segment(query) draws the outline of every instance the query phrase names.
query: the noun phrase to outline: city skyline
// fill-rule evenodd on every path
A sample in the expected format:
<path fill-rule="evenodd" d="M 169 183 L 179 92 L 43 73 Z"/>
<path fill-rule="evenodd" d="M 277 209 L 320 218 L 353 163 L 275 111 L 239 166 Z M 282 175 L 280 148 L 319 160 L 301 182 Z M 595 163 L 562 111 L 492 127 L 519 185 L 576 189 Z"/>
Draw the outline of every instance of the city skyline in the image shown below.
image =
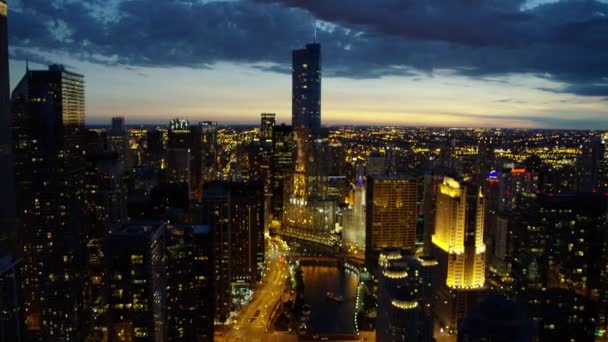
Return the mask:
<path fill-rule="evenodd" d="M 290 82 L 289 51 L 316 40 L 324 47 L 323 125 L 368 124 L 410 126 L 606 129 L 606 71 L 608 67 L 603 49 L 608 3 L 597 1 L 518 1 L 507 4 L 484 2 L 477 5 L 463 5 L 458 1 L 425 7 L 417 3 L 407 8 L 392 0 L 384 0 L 384 6 L 361 0 L 356 8 L 340 9 L 314 2 L 282 1 L 228 1 L 160 2 L 157 9 L 148 9 L 144 2 L 115 0 L 102 7 L 94 2 L 71 2 L 66 6 L 45 6 L 23 1 L 9 2 L 9 23 L 12 90 L 25 71 L 25 59 L 29 59 L 32 69 L 58 62 L 87 77 L 87 124 L 105 124 L 115 115 L 125 116 L 130 124 L 167 122 L 165 118 L 178 115 L 193 121 L 213 120 L 223 124 L 254 124 L 260 112 L 277 112 L 277 122 L 290 122 Z M 418 28 L 403 23 L 391 14 L 384 23 L 376 19 L 387 13 L 382 7 L 392 8 L 407 19 L 419 10 Z M 459 26 L 449 15 L 455 9 L 455 19 L 466 19 L 471 24 Z M 478 30 L 487 22 L 497 22 L 492 30 Z M 159 35 L 154 35 L 154 27 L 169 27 Z M 209 19 L 202 24 L 197 18 Z M 121 44 L 130 39 L 134 44 Z"/>
<path fill-rule="evenodd" d="M 51 341 L 145 342 L 186 341 L 409 341 L 432 342 L 491 341 L 533 342 L 540 341 L 608 342 L 608 118 L 604 118 L 608 93 L 607 2 L 598 0 L 441 0 L 437 1 L 355 0 L 348 2 L 281 0 L 20 0 L 0 2 L 0 120 L 0 206 L 0 342 Z M 9 55 L 24 67 L 11 93 Z M 478 112 L 497 106 L 492 116 Z"/>

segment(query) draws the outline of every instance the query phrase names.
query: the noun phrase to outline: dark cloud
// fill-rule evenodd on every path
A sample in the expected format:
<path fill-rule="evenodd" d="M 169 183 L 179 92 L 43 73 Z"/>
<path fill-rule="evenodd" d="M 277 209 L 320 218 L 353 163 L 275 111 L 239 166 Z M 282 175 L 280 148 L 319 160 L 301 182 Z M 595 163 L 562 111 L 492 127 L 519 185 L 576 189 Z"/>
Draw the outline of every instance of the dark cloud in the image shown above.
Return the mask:
<path fill-rule="evenodd" d="M 592 0 L 559 1 L 522 11 L 525 0 L 351 0 L 347 1 L 299 0 L 187 1 L 183 0 L 118 0 L 118 7 L 109 14 L 101 10 L 109 2 L 98 0 L 21 0 L 19 8 L 10 12 L 9 24 L 13 57 L 21 57 L 30 52 L 67 53 L 75 57 L 97 63 L 128 66 L 183 66 L 201 68 L 223 61 L 253 64 L 261 70 L 289 73 L 290 50 L 312 40 L 314 18 L 320 19 L 318 38 L 323 45 L 324 73 L 330 76 L 356 78 L 373 78 L 395 75 L 414 77 L 440 69 L 448 69 L 473 78 L 484 78 L 509 74 L 536 74 L 564 83 L 563 92 L 592 96 L 605 96 L 608 70 L 608 5 Z"/>

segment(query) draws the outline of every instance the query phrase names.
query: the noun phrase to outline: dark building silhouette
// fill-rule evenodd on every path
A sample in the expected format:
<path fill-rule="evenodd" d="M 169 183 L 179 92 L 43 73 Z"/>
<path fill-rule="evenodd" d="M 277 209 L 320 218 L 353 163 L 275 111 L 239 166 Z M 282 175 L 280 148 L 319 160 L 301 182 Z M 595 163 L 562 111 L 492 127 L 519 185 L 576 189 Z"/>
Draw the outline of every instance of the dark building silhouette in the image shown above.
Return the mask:
<path fill-rule="evenodd" d="M 189 183 L 191 171 L 190 169 L 191 153 L 191 138 L 192 130 L 187 120 L 177 118 L 171 120 L 168 132 L 167 155 L 168 178 L 170 182 L 179 183 Z"/>
<path fill-rule="evenodd" d="M 458 342 L 480 342 L 484 341 L 501 342 L 529 342 L 538 341 L 536 333 L 536 325 L 523 306 L 501 295 L 492 294 L 479 303 L 460 324 L 458 331 Z"/>
<path fill-rule="evenodd" d="M 110 340 L 155 341 L 163 341 L 167 339 L 165 257 L 165 225 L 161 223 L 143 222 L 126 224 L 113 229 L 106 242 L 104 263 L 105 267 L 105 295 L 107 306 L 107 326 Z"/>
<path fill-rule="evenodd" d="M 204 192 L 204 218 L 214 233 L 215 261 L 215 276 L 216 320 L 223 321 L 228 317 L 232 308 L 232 285 L 249 286 L 256 282 L 261 272 L 264 261 L 264 198 L 263 187 L 261 183 L 243 183 L 219 181 L 214 181 L 206 185 Z"/>
<path fill-rule="evenodd" d="M 5 0 L 0 0 L 0 186 L 3 194 L 0 198 L 0 256 L 7 252 L 16 252 L 18 240 L 17 233 L 15 199 L 15 183 L 13 165 L 13 159 L 11 146 L 10 111 L 9 69 L 8 56 L 7 13 L 7 5 Z"/>
<path fill-rule="evenodd" d="M 163 141 L 163 131 L 156 129 L 154 130 L 149 130 L 146 135 L 147 147 L 145 151 L 145 160 L 149 165 L 158 170 L 166 167 L 165 162 L 165 147 Z"/>
<path fill-rule="evenodd" d="M 320 44 L 307 44 L 304 49 L 294 50 L 292 53 L 292 124 L 299 143 L 311 136 L 313 139 L 318 137 L 320 133 L 321 123 L 321 49 Z"/>
<path fill-rule="evenodd" d="M 595 336 L 597 325 L 597 306 L 590 300 L 569 290 L 553 288 L 554 289 L 529 289 L 517 297 L 517 301 L 521 303 L 535 322 L 538 336 L 538 341 L 573 341 L 580 342 L 595 341 Z"/>
<path fill-rule="evenodd" d="M 262 113 L 261 116 L 260 139 L 261 141 L 268 140 L 272 140 L 273 138 L 273 130 L 275 126 L 276 122 L 276 114 L 272 113 Z"/>
<path fill-rule="evenodd" d="M 273 128 L 273 141 L 271 171 L 272 183 L 271 181 L 272 197 L 272 210 L 273 218 L 280 221 L 283 219 L 285 194 L 285 183 L 290 179 L 294 169 L 294 139 L 292 127 L 282 124 Z"/>
<path fill-rule="evenodd" d="M 209 182 L 213 180 L 218 179 L 218 175 L 217 175 L 219 168 L 217 160 L 218 156 L 217 129 L 217 122 L 205 121 L 198 124 L 202 127 L 203 141 L 202 147 L 203 155 L 203 183 Z"/>
<path fill-rule="evenodd" d="M 11 257 L 0 257 L 0 342 L 18 342 L 25 341 L 24 331 L 23 300 L 21 288 L 20 261 Z"/>
<path fill-rule="evenodd" d="M 604 143 L 600 136 L 593 136 L 582 145 L 582 155 L 579 161 L 578 169 L 577 186 L 578 191 L 586 192 L 597 191 L 603 188 L 601 184 L 601 179 L 600 168 L 603 164 L 605 149 Z"/>
<path fill-rule="evenodd" d="M 83 269 L 87 236 L 85 194 L 86 147 L 83 76 L 66 70 L 61 66 L 53 65 L 47 70 L 27 71 L 13 92 L 12 98 L 13 132 L 16 178 L 19 189 L 17 203 L 24 255 L 23 279 L 28 329 L 33 332 L 39 332 L 42 339 L 76 339 L 81 331 L 83 304 L 84 275 Z"/>
<path fill-rule="evenodd" d="M 380 253 L 379 260 L 380 269 L 378 273 L 378 314 L 376 320 L 376 340 L 381 341 L 414 341 L 429 342 L 433 341 L 433 324 L 434 320 L 433 301 L 434 289 L 437 284 L 437 263 L 434 259 L 427 257 L 402 256 L 399 249 L 385 249 Z"/>
<path fill-rule="evenodd" d="M 512 273 L 516 292 L 522 296 L 533 290 L 540 295 L 544 293 L 542 289 L 561 288 L 592 302 L 598 306 L 597 319 L 598 332 L 605 331 L 608 324 L 608 294 L 608 270 L 606 217 L 607 201 L 605 195 L 597 193 L 565 193 L 561 194 L 541 194 L 517 210 L 511 227 Z"/>
<path fill-rule="evenodd" d="M 196 225 L 167 226 L 166 249 L 167 313 L 168 341 L 213 341 L 214 313 L 215 300 L 213 288 L 214 276 L 213 247 L 213 235 L 208 226 Z"/>
<path fill-rule="evenodd" d="M 111 128 L 107 137 L 110 150 L 116 154 L 119 167 L 118 173 L 125 173 L 130 165 L 129 160 L 130 155 L 129 136 L 124 121 L 124 117 L 113 117 L 111 121 Z"/>

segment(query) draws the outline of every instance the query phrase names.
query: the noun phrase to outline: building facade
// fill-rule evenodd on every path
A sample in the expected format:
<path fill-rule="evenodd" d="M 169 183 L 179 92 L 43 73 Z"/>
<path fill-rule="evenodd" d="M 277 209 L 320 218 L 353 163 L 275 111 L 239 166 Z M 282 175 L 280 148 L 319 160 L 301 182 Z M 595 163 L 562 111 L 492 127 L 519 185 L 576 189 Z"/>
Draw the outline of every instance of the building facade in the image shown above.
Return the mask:
<path fill-rule="evenodd" d="M 77 339 L 82 322 L 84 278 L 83 266 L 87 238 L 85 189 L 86 147 L 83 76 L 66 70 L 61 66 L 53 65 L 47 70 L 32 71 L 28 70 L 13 92 L 12 97 L 13 133 L 16 179 L 19 190 L 16 202 L 19 214 L 19 228 L 22 233 L 24 260 L 23 270 L 26 311 L 28 330 L 44 339 L 57 339 L 70 340 Z"/>
<path fill-rule="evenodd" d="M 437 317 L 441 326 L 449 333 L 456 333 L 458 322 L 463 319 L 485 292 L 485 245 L 483 241 L 484 217 L 484 198 L 479 187 L 450 177 L 445 177 L 439 188 L 437 196 L 435 231 L 432 237 L 433 249 L 432 253 L 438 262 L 440 275 L 436 303 Z"/>
<path fill-rule="evenodd" d="M 135 222 L 120 226 L 113 229 L 106 242 L 104 263 L 105 267 L 105 296 L 107 304 L 107 326 L 110 340 L 154 341 L 159 342 L 167 340 L 166 299 L 165 256 L 165 225 L 161 223 L 147 222 L 139 223 Z"/>
<path fill-rule="evenodd" d="M 406 175 L 389 176 L 379 175 L 373 175 L 368 178 L 366 194 L 366 233 L 365 237 L 366 265 L 373 270 L 378 258 L 378 254 L 382 249 L 393 247 L 414 251 L 416 239 L 417 203 L 417 178 Z"/>

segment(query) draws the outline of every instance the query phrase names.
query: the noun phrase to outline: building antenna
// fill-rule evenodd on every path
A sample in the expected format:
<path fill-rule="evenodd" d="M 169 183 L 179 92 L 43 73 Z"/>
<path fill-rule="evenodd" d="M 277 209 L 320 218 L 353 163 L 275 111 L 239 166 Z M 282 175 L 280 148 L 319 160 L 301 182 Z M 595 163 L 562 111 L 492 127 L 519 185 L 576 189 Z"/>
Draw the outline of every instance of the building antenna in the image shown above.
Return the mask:
<path fill-rule="evenodd" d="M 317 43 L 317 30 L 316 19 L 313 18 L 313 22 L 314 38 L 314 43 Z"/>
<path fill-rule="evenodd" d="M 26 58 L 26 72 L 29 72 L 29 60 L 30 59 Z"/>

